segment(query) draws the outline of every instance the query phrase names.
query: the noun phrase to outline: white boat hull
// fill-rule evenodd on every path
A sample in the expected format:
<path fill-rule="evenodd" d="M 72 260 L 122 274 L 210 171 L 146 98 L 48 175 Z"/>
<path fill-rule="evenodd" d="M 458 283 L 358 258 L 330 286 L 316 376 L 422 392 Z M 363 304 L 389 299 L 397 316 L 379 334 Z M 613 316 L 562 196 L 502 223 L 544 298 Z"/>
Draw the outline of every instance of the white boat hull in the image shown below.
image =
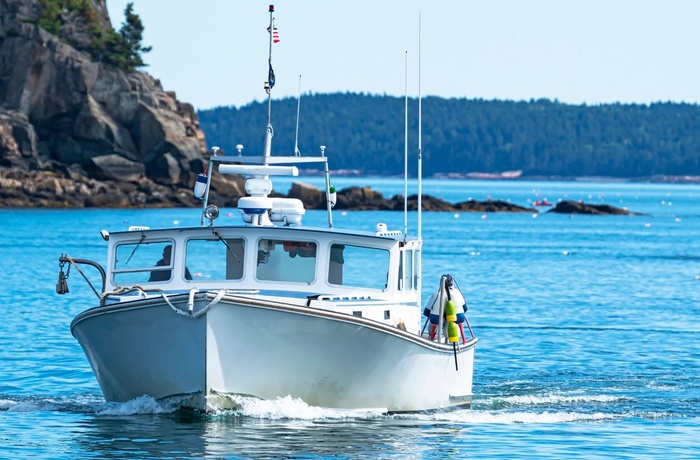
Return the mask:
<path fill-rule="evenodd" d="M 460 346 L 455 354 L 451 345 L 433 343 L 415 335 L 381 323 L 340 313 L 241 296 L 226 296 L 217 304 L 204 312 L 205 300 L 199 295 L 192 316 L 202 315 L 195 319 L 177 313 L 161 299 L 134 301 L 130 308 L 119 306 L 90 310 L 78 316 L 72 326 L 73 333 L 87 354 L 105 398 L 109 401 L 126 401 L 146 394 L 158 398 L 184 394 L 203 396 L 214 394 L 245 394 L 267 399 L 289 396 L 299 398 L 314 406 L 352 409 L 379 408 L 392 412 L 431 411 L 471 406 L 475 338 Z M 195 397 L 190 401 L 199 409 L 207 409 L 204 397 Z M 186 296 L 181 296 L 172 302 L 177 309 L 185 310 Z"/>
<path fill-rule="evenodd" d="M 81 345 L 92 367 L 106 401 L 124 402 L 143 395 L 149 395 L 157 399 L 184 394 L 203 395 L 205 380 L 205 344 L 206 318 L 192 319 L 177 314 L 166 304 L 161 301 L 140 301 L 128 306 L 109 306 L 87 311 L 77 317 L 71 326 L 72 333 Z"/>

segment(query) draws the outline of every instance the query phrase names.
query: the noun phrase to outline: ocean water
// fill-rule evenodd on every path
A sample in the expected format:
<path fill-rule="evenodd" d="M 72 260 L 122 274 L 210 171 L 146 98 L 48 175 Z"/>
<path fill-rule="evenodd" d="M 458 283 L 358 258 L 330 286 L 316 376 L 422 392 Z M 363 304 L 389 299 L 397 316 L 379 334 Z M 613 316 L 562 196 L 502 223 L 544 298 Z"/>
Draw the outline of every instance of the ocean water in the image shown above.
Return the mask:
<path fill-rule="evenodd" d="M 453 274 L 467 299 L 469 320 L 479 340 L 476 354 L 473 409 L 443 414 L 388 416 L 370 411 L 343 411 L 314 407 L 290 397 L 272 401 L 240 400 L 240 408 L 204 417 L 177 409 L 177 401 L 157 402 L 145 396 L 123 404 L 107 404 L 102 397 L 86 358 L 69 331 L 71 318 L 97 301 L 74 268 L 69 277 L 70 294 L 55 295 L 60 253 L 105 263 L 105 245 L 98 231 L 124 229 L 129 225 L 199 225 L 199 210 L 0 210 L 0 254 L 4 255 L 0 279 L 0 458 L 139 458 L 437 459 L 448 458 L 573 458 L 700 459 L 700 186 L 595 182 L 425 181 L 423 192 L 452 201 L 502 199 L 525 205 L 537 199 L 571 199 L 622 206 L 644 215 L 626 216 L 597 216 L 538 214 L 423 213 L 425 301 L 443 273 Z M 334 226 L 371 229 L 380 221 L 392 229 L 404 229 L 404 218 L 401 212 L 334 212 Z M 402 180 L 338 178 L 335 186 L 369 185 L 389 196 L 403 192 Z M 309 211 L 304 224 L 325 225 L 325 213 Z M 223 209 L 220 223 L 238 219 L 235 209 Z M 409 232 L 416 234 L 415 213 L 406 221 Z M 97 281 L 96 274 L 85 268 L 86 275 Z M 320 185 L 318 177 L 303 180 Z"/>

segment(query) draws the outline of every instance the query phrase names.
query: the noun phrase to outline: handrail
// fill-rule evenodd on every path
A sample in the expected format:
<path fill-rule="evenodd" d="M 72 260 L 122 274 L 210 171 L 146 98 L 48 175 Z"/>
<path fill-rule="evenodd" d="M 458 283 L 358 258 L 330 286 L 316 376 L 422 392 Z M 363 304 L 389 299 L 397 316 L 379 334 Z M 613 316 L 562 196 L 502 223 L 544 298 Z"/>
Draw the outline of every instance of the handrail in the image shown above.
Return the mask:
<path fill-rule="evenodd" d="M 104 293 L 106 288 L 106 273 L 103 267 L 98 263 L 87 259 L 73 258 L 66 254 L 62 254 L 59 258 L 59 262 L 66 262 L 71 264 L 76 267 L 81 275 L 85 278 L 88 283 L 87 277 L 84 275 L 77 265 L 82 264 L 89 265 L 97 269 L 100 273 L 102 280 L 102 293 Z"/>

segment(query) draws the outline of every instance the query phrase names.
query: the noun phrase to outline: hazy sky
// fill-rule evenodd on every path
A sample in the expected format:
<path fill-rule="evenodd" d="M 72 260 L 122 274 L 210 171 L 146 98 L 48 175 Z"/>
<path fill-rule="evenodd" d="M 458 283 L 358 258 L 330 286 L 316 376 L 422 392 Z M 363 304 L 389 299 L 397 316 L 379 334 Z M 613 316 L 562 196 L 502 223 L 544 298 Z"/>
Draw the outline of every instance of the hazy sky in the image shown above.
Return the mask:
<path fill-rule="evenodd" d="M 548 98 L 567 103 L 647 103 L 661 101 L 700 103 L 700 0 L 280 0 L 275 3 L 275 20 L 282 40 L 273 46 L 272 64 L 277 78 L 272 97 L 297 96 L 300 78 L 302 93 L 355 92 L 404 96 L 406 51 L 408 54 L 408 93 L 412 96 L 418 95 L 418 50 L 419 12 L 421 17 L 421 94 L 448 97 L 521 100 Z M 143 57 L 148 65 L 144 70 L 162 81 L 165 90 L 176 91 L 178 98 L 200 109 L 231 105 L 240 106 L 266 97 L 262 83 L 267 80 L 269 1 L 255 0 L 131 0 L 145 27 L 143 44 L 154 49 Z M 107 0 L 111 20 L 117 30 L 124 21 L 123 11 L 129 0 Z"/>

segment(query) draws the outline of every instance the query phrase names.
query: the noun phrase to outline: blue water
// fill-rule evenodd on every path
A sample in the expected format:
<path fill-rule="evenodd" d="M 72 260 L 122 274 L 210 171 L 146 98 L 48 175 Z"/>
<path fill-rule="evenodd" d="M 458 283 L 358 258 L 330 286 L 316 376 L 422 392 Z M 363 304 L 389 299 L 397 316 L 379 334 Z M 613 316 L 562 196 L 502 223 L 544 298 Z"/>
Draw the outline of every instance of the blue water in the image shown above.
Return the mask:
<path fill-rule="evenodd" d="M 636 216 L 577 216 L 542 214 L 423 213 L 425 297 L 436 288 L 440 273 L 453 274 L 468 299 L 470 323 L 479 339 L 474 378 L 474 409 L 445 414 L 397 416 L 316 408 L 289 397 L 274 401 L 244 401 L 241 409 L 201 418 L 145 397 L 123 404 L 105 404 L 84 354 L 68 330 L 72 317 L 97 301 L 74 268 L 69 276 L 70 295 L 55 295 L 59 254 L 105 261 L 100 229 L 123 230 L 129 225 L 199 225 L 199 210 L 0 210 L 0 254 L 4 255 L 0 280 L 0 458 L 339 458 L 508 458 L 700 458 L 700 279 L 700 186 L 683 185 L 565 182 L 425 181 L 424 192 L 451 201 L 502 199 L 525 205 L 537 199 L 581 199 L 593 203 L 607 203 L 645 214 Z M 404 229 L 402 212 L 334 212 L 334 225 L 372 230 L 377 222 L 386 222 L 390 229 Z M 335 186 L 369 185 L 389 196 L 403 192 L 402 180 L 337 178 Z M 324 212 L 307 212 L 305 224 L 326 224 Z M 236 221 L 236 210 L 223 209 L 221 223 Z M 409 232 L 416 233 L 414 213 L 408 221 Z M 85 274 L 98 280 L 88 267 Z M 319 178 L 302 178 L 316 184 Z"/>

